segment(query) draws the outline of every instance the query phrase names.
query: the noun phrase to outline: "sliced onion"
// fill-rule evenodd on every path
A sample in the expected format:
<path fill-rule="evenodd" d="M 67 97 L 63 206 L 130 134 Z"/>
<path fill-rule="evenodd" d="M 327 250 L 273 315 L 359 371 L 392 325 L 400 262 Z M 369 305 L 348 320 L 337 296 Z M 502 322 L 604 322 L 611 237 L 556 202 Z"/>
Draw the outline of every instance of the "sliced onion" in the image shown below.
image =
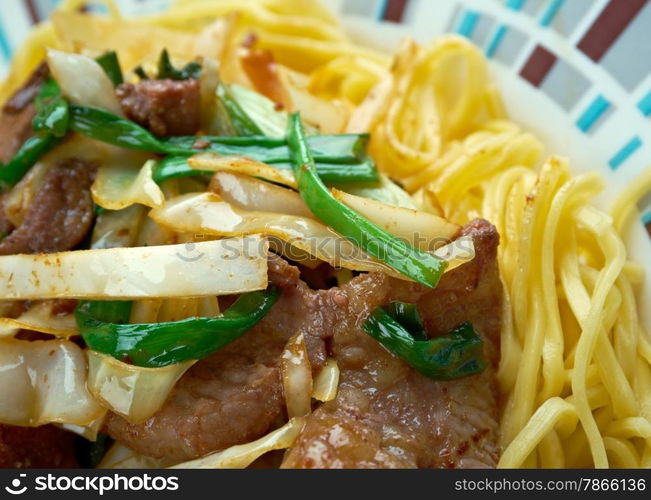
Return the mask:
<path fill-rule="evenodd" d="M 291 187 L 296 187 L 295 179 L 291 169 L 280 168 L 276 168 L 261 162 L 243 156 L 231 155 L 222 156 L 214 153 L 203 153 L 192 156 L 187 160 L 191 168 L 205 171 L 218 172 L 222 171 L 239 173 L 254 177 L 258 177 L 273 182 Z"/>
<path fill-rule="evenodd" d="M 308 356 L 303 334 L 298 333 L 290 338 L 281 356 L 281 361 L 280 365 L 281 369 L 287 412 L 289 417 L 303 417 L 309 414 L 311 410 L 311 397 L 313 384 L 311 367 Z"/>
<path fill-rule="evenodd" d="M 53 335 L 63 338 L 68 338 L 74 335 L 78 335 L 78 331 L 75 320 L 74 315 L 70 314 L 66 315 L 61 315 L 53 313 L 54 302 L 50 301 L 45 301 L 32 304 L 27 311 L 16 318 L 0 318 L 0 337 L 15 335 L 21 329 L 39 332 Z"/>
<path fill-rule="evenodd" d="M 392 234 L 410 243 L 423 251 L 430 251 L 446 244 L 457 236 L 460 230 L 459 226 L 435 215 L 408 208 L 393 206 L 374 200 L 353 195 L 333 188 L 332 193 L 334 197 L 360 214 Z"/>
<path fill-rule="evenodd" d="M 340 373 L 337 362 L 334 358 L 329 358 L 323 368 L 319 372 L 314 379 L 312 394 L 313 398 L 323 402 L 334 400 L 337 394 Z"/>
<path fill-rule="evenodd" d="M 233 446 L 225 450 L 214 453 L 201 458 L 172 466 L 171 469 L 242 469 L 247 467 L 258 458 L 269 451 L 289 448 L 294 444 L 304 424 L 304 418 L 293 418 L 283 426 L 255 441 L 246 444 Z"/>
<path fill-rule="evenodd" d="M 149 247 L 119 248 L 64 252 L 49 254 L 0 256 L 0 299 L 90 298 L 95 299 L 119 298 L 124 299 L 167 297 L 194 297 L 240 293 L 267 288 L 267 262 L 268 242 L 262 236 L 245 237 L 180 245 L 169 245 Z"/>
<path fill-rule="evenodd" d="M 152 171 L 155 161 L 151 160 L 145 162 L 142 168 L 131 168 L 121 163 L 114 161 L 109 164 L 101 166 L 91 189 L 94 202 L 101 207 L 111 210 L 119 210 L 135 204 L 140 204 L 151 207 L 160 206 L 164 200 L 164 195 L 157 183 L 152 179 Z"/>
<path fill-rule="evenodd" d="M 305 204 L 299 194 L 295 191 L 259 180 L 252 177 L 236 173 L 218 172 L 213 177 L 210 186 L 211 190 L 219 194 L 221 198 L 228 202 L 249 210 L 281 213 L 303 217 L 314 218 L 313 214 Z"/>
<path fill-rule="evenodd" d="M 54 422 L 72 424 L 80 426 L 90 425 L 104 413 L 104 409 L 97 403 L 86 388 L 86 360 L 80 347 L 72 342 L 63 340 L 34 341 L 30 342 L 3 338 L 0 342 L 0 385 L 3 389 L 0 393 L 0 422 L 8 424 L 24 426 L 36 426 Z"/>
<path fill-rule="evenodd" d="M 163 405 L 174 385 L 179 379 L 196 361 L 189 361 L 158 368 L 147 368 L 126 364 L 110 356 L 88 349 L 88 389 L 102 405 L 133 423 L 142 423 L 157 412 Z"/>
<path fill-rule="evenodd" d="M 68 53 L 50 49 L 47 53 L 48 64 L 53 76 L 61 88 L 62 93 L 74 104 L 85 106 L 92 106 L 105 109 L 117 115 L 123 116 L 122 109 L 114 91 L 113 84 L 99 64 L 91 58 L 83 55 Z"/>

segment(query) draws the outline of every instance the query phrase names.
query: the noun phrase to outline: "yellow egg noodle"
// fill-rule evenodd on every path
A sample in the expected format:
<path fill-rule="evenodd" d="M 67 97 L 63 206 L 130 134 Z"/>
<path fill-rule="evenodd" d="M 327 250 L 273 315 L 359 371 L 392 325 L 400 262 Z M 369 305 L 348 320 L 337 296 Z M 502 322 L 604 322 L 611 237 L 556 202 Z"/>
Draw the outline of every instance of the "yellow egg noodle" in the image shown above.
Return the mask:
<path fill-rule="evenodd" d="M 153 61 L 163 47 L 170 49 L 175 58 L 190 60 L 198 55 L 219 60 L 223 78 L 252 88 L 251 81 L 238 61 L 238 47 L 253 34 L 258 48 L 270 50 L 282 73 L 297 83 L 291 101 L 296 109 L 309 105 L 324 108 L 309 119 L 323 130 L 371 132 L 370 151 L 382 171 L 403 185 L 418 206 L 459 225 L 481 216 L 496 226 L 501 238 L 498 256 L 505 296 L 498 380 L 502 396 L 501 440 L 502 454 L 498 467 L 651 467 L 651 341 L 640 320 L 635 298 L 644 274 L 627 256 L 622 238 L 640 197 L 651 189 L 651 169 L 621 195 L 610 214 L 594 207 L 591 200 L 604 186 L 599 174 L 572 175 L 567 159 L 555 155 L 544 159 L 541 141 L 508 119 L 482 53 L 462 37 L 444 36 L 424 46 L 404 39 L 394 59 L 351 42 L 334 17 L 317 3 L 300 0 L 177 0 L 167 12 L 126 21 L 108 0 L 109 16 L 88 18 L 76 12 L 83 0 L 66 0 L 50 22 L 39 24 L 16 55 L 11 74 L 0 90 L 3 102 L 44 58 L 46 47 L 91 54 L 110 48 L 117 51 L 126 68 Z M 297 431 L 295 421 L 251 445 L 262 450 L 289 446 Z M 133 313 L 156 318 L 162 303 L 138 302 Z M 226 458 L 237 450 L 205 457 L 215 467 L 233 466 Z M 339 121 L 331 120 L 333 105 Z"/>

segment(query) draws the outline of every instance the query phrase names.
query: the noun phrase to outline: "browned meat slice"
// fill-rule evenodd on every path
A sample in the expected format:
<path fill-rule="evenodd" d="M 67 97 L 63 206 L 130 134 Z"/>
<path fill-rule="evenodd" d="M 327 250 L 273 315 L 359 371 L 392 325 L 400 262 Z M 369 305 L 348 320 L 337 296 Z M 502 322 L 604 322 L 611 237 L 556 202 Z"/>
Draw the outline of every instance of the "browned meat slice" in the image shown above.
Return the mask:
<path fill-rule="evenodd" d="M 105 429 L 112 437 L 142 454 L 180 461 L 198 457 L 213 451 L 256 439 L 267 432 L 283 415 L 284 401 L 279 370 L 280 355 L 289 337 L 299 329 L 303 330 L 313 352 L 312 361 L 316 366 L 325 359 L 325 349 L 321 338 L 322 324 L 317 324 L 316 317 L 325 318 L 317 309 L 333 310 L 318 301 L 305 284 L 299 280 L 298 270 L 279 258 L 270 258 L 270 282 L 283 289 L 282 295 L 266 317 L 246 335 L 209 357 L 198 362 L 181 378 L 165 406 L 144 424 L 135 425 L 114 414 L 108 417 Z"/>
<path fill-rule="evenodd" d="M 497 432 L 497 410 L 493 367 L 478 375 L 454 381 L 438 382 L 423 376 L 396 358 L 361 330 L 361 323 L 374 308 L 394 300 L 416 302 L 432 335 L 443 333 L 466 320 L 471 320 L 486 340 L 486 355 L 495 363 L 500 331 L 500 308 L 502 292 L 496 263 L 497 233 L 486 221 L 476 221 L 463 230 L 473 236 L 477 254 L 474 261 L 446 274 L 437 289 L 426 291 L 423 287 L 375 274 L 358 277 L 340 289 L 348 303 L 337 324 L 331 348 L 341 370 L 340 387 L 336 400 L 322 406 L 311 415 L 300 437 L 282 465 L 289 468 L 374 468 L 493 467 L 498 459 Z"/>
<path fill-rule="evenodd" d="M 0 242 L 0 255 L 63 251 L 71 249 L 80 243 L 90 229 L 93 217 L 93 206 L 90 190 L 96 166 L 79 159 L 71 158 L 60 162 L 48 172 L 45 182 L 32 201 L 22 224 Z"/>
<path fill-rule="evenodd" d="M 35 114 L 35 110 L 32 101 L 37 94 L 41 85 L 49 75 L 48 67 L 43 63 L 34 71 L 28 80 L 5 104 L 0 115 L 0 162 L 8 162 L 21 146 L 32 134 L 32 120 Z"/>
<path fill-rule="evenodd" d="M 0 424 L 0 468 L 70 468 L 78 466 L 74 452 L 74 435 L 51 425 L 47 425 L 39 427 L 22 427 Z"/>
<path fill-rule="evenodd" d="M 193 79 L 178 81 L 167 79 L 163 80 L 145 80 L 135 84 L 126 83 L 119 85 L 116 92 L 127 117 L 152 131 L 157 136 L 193 135 L 198 129 L 200 117 L 200 90 L 198 81 Z"/>

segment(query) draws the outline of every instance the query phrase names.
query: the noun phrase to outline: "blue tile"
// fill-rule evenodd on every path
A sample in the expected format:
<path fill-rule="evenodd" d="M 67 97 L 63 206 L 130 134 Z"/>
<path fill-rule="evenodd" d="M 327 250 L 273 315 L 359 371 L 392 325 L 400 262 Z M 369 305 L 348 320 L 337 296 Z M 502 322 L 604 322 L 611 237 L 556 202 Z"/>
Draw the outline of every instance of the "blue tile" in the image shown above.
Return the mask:
<path fill-rule="evenodd" d="M 607 111 L 610 106 L 610 102 L 605 99 L 602 95 L 600 95 L 592 101 L 592 102 L 576 122 L 577 127 L 583 132 L 587 132 L 600 117 Z"/>
<path fill-rule="evenodd" d="M 545 26 L 549 26 L 558 12 L 565 2 L 565 0 L 552 0 L 544 12 L 540 19 L 540 25 Z"/>
<path fill-rule="evenodd" d="M 476 26 L 480 16 L 477 12 L 471 11 L 467 11 L 463 16 L 456 31 L 461 35 L 470 38 Z"/>
<path fill-rule="evenodd" d="M 646 116 L 649 116 L 651 113 L 651 91 L 650 91 L 638 102 L 637 106 L 640 111 Z"/>
<path fill-rule="evenodd" d="M 625 145 L 611 158 L 609 162 L 609 166 L 613 169 L 617 168 L 631 156 L 642 144 L 642 140 L 637 136 L 635 136 Z"/>
<path fill-rule="evenodd" d="M 502 41 L 506 33 L 508 28 L 504 25 L 500 25 L 495 31 L 492 36 L 487 46 L 485 53 L 488 58 L 492 57 Z"/>

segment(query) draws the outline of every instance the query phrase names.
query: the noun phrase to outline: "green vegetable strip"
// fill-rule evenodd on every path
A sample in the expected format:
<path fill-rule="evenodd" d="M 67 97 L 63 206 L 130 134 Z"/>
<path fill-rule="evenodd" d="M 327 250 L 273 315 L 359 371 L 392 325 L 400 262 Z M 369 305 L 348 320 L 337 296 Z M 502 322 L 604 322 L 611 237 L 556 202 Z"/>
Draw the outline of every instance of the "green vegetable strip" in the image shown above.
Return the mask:
<path fill-rule="evenodd" d="M 45 135 L 32 137 L 25 142 L 11 160 L 0 167 L 0 184 L 4 190 L 16 184 L 38 160 L 43 155 L 55 147 L 61 140 L 52 134 L 45 134 Z"/>
<path fill-rule="evenodd" d="M 417 282 L 432 288 L 436 287 L 447 265 L 446 262 L 432 254 L 421 251 L 400 239 L 393 236 L 334 198 L 319 176 L 308 143 L 304 134 L 299 116 L 295 113 L 290 115 L 288 137 L 298 189 L 303 199 L 314 215 L 334 230 L 371 255 L 385 263 L 392 268 Z"/>
<path fill-rule="evenodd" d="M 395 319 L 409 331 L 415 340 L 426 340 L 428 338 L 425 327 L 419 312 L 415 304 L 396 301 L 390 304 L 385 308 L 388 314 Z"/>
<path fill-rule="evenodd" d="M 158 67 L 158 79 L 186 80 L 190 78 L 197 79 L 200 77 L 201 70 L 202 68 L 200 64 L 196 62 L 191 62 L 187 64 L 180 70 L 176 69 L 172 64 L 167 50 L 163 49 L 159 58 Z"/>
<path fill-rule="evenodd" d="M 363 326 L 365 332 L 382 344 L 385 348 L 424 375 L 435 380 L 451 380 L 475 374 L 485 370 L 486 362 L 483 356 L 483 341 L 470 323 L 466 322 L 445 335 L 427 340 L 416 340 L 405 327 L 382 308 L 377 308 L 371 314 Z"/>
<path fill-rule="evenodd" d="M 253 292 L 242 295 L 221 316 L 212 318 L 190 318 L 173 322 L 146 324 L 122 324 L 114 320 L 122 321 L 128 317 L 121 308 L 113 303 L 108 305 L 97 301 L 79 303 L 75 313 L 79 330 L 89 348 L 112 356 L 120 360 L 142 367 L 159 367 L 194 359 L 202 359 L 240 337 L 258 323 L 268 312 L 279 296 L 279 290 L 272 287 L 265 291 Z"/>
<path fill-rule="evenodd" d="M 230 89 L 226 84 L 220 83 L 217 88 L 217 94 L 223 105 L 227 113 L 232 126 L 237 136 L 260 136 L 265 135 L 254 121 L 249 116 L 240 105 L 231 93 Z"/>
<path fill-rule="evenodd" d="M 332 184 L 375 182 L 379 181 L 377 171 L 373 163 L 368 160 L 362 163 L 345 165 L 325 163 L 317 163 L 317 171 L 324 182 Z M 159 184 L 169 179 L 202 175 L 211 175 L 215 172 L 194 169 L 188 164 L 186 156 L 168 156 L 158 161 L 153 172 L 153 180 Z M 292 165 L 289 163 L 276 163 L 272 165 L 276 168 L 291 169 Z"/>
<path fill-rule="evenodd" d="M 33 130 L 37 132 L 51 133 L 57 137 L 62 137 L 67 133 L 69 121 L 69 114 L 68 103 L 61 94 L 59 86 L 54 79 L 49 78 L 42 85 L 34 101 L 35 108 L 37 112 L 32 122 Z"/>
<path fill-rule="evenodd" d="M 123 81 L 123 74 L 120 66 L 118 57 L 116 51 L 109 51 L 95 59 L 103 69 L 115 87 L 124 82 Z"/>

